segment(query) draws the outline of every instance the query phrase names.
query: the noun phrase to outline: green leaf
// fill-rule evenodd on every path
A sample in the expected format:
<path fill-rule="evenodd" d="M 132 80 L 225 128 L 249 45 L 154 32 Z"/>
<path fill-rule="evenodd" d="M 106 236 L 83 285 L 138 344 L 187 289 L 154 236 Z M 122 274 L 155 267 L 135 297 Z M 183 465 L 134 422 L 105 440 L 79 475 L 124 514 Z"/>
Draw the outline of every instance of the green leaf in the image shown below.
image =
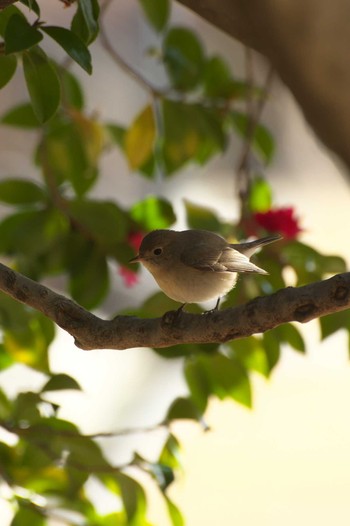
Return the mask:
<path fill-rule="evenodd" d="M 182 102 L 172 101 L 165 99 L 162 102 L 164 126 L 164 132 L 163 151 L 164 163 L 167 173 L 170 174 L 182 167 L 185 163 L 191 160 L 203 165 L 211 157 L 216 153 L 225 149 L 227 142 L 227 138 L 222 118 L 216 110 L 210 108 L 206 108 L 198 104 L 186 104 Z"/>
<path fill-rule="evenodd" d="M 252 136 L 252 146 L 254 150 L 260 157 L 264 163 L 268 164 L 272 161 L 275 149 L 275 144 L 272 136 L 269 130 L 263 125 L 259 123 L 257 124 L 250 124 L 250 118 L 248 115 L 238 111 L 234 111 L 231 113 L 232 123 L 237 132 L 245 139 L 249 138 L 250 132 L 250 126 L 253 125 L 254 129 Z"/>
<path fill-rule="evenodd" d="M 0 89 L 2 88 L 10 81 L 14 74 L 16 70 L 17 66 L 17 60 L 15 56 L 1 56 L 0 54 Z"/>
<path fill-rule="evenodd" d="M 252 398 L 250 384 L 246 370 L 239 361 L 233 358 L 229 358 L 219 353 L 212 356 L 198 357 L 198 365 L 202 367 L 203 371 L 206 375 L 210 391 L 221 399 L 229 397 L 250 408 L 252 404 Z"/>
<path fill-rule="evenodd" d="M 0 420 L 4 421 L 8 419 L 11 413 L 12 409 L 12 404 L 2 389 L 0 389 Z"/>
<path fill-rule="evenodd" d="M 127 232 L 126 215 L 114 202 L 76 199 L 69 202 L 69 209 L 72 216 L 89 234 L 93 239 L 107 250 L 112 252 L 118 247 L 117 243 L 125 239 Z"/>
<path fill-rule="evenodd" d="M 229 349 L 232 356 L 236 358 L 247 370 L 252 370 L 258 372 L 268 378 L 270 371 L 270 367 L 267 355 L 261 338 L 251 337 L 232 341 L 224 346 Z"/>
<path fill-rule="evenodd" d="M 139 0 L 142 7 L 149 22 L 156 31 L 161 32 L 164 28 L 168 21 L 170 12 L 170 4 L 169 0 Z"/>
<path fill-rule="evenodd" d="M 46 196 L 42 188 L 34 182 L 24 179 L 15 179 L 10 178 L 8 179 L 3 179 L 0 183 L 0 201 L 13 205 L 27 205 L 45 202 L 46 200 Z"/>
<path fill-rule="evenodd" d="M 90 52 L 80 37 L 71 31 L 63 27 L 53 26 L 41 26 L 41 30 L 47 34 L 61 46 L 73 60 L 83 68 L 87 73 L 91 74 L 92 72 L 91 56 Z"/>
<path fill-rule="evenodd" d="M 33 107 L 34 112 L 39 121 L 43 123 L 49 120 L 57 110 L 60 102 L 60 85 L 57 73 L 45 54 L 39 47 L 36 47 L 23 53 L 23 64 L 25 79 Z"/>
<path fill-rule="evenodd" d="M 41 392 L 49 391 L 64 390 L 70 389 L 77 390 L 81 390 L 81 387 L 77 381 L 72 377 L 66 374 L 60 373 L 62 374 L 57 374 L 53 375 L 43 387 Z"/>
<path fill-rule="evenodd" d="M 172 420 L 185 419 L 189 419 L 198 421 L 201 419 L 202 415 L 191 399 L 181 397 L 174 400 L 169 409 L 167 414 L 166 421 L 171 422 Z"/>
<path fill-rule="evenodd" d="M 189 227 L 193 229 L 202 229 L 217 232 L 221 231 L 222 224 L 217 217 L 216 214 L 213 210 L 194 204 L 189 201 L 185 200 L 186 217 L 187 221 Z"/>
<path fill-rule="evenodd" d="M 167 34 L 163 43 L 163 53 L 164 63 L 169 77 L 174 88 L 183 91 L 190 90 L 197 86 L 202 77 L 205 60 L 204 51 L 201 42 L 194 32 L 183 27 L 172 27 Z"/>
<path fill-rule="evenodd" d="M 81 86 L 77 78 L 68 70 L 63 68 L 59 68 L 58 70 L 61 81 L 62 91 L 62 100 L 65 106 L 71 106 L 80 111 L 84 108 L 85 103 L 84 98 L 84 94 Z"/>
<path fill-rule="evenodd" d="M 15 423 L 23 425 L 23 423 L 30 424 L 34 424 L 40 420 L 41 418 L 38 406 L 42 401 L 38 393 L 30 392 L 20 392 L 17 396 L 14 402 L 13 407 L 13 412 L 11 418 Z"/>
<path fill-rule="evenodd" d="M 272 192 L 271 187 L 267 181 L 262 177 L 256 177 L 253 181 L 251 185 L 249 190 L 248 203 L 251 212 L 266 212 L 271 208 L 272 204 Z"/>
<path fill-rule="evenodd" d="M 298 330 L 294 325 L 287 323 L 272 329 L 280 343 L 286 343 L 296 350 L 302 353 L 305 353 L 305 344 L 301 334 Z"/>
<path fill-rule="evenodd" d="M 99 5 L 98 0 L 78 0 L 78 7 L 76 13 L 72 19 L 71 30 L 80 37 L 81 40 L 87 45 L 94 41 L 98 34 L 99 28 L 98 23 L 99 9 Z"/>
<path fill-rule="evenodd" d="M 44 169 L 49 171 L 50 177 L 54 177 L 56 184 L 60 184 L 64 181 L 69 181 L 78 197 L 82 197 L 94 184 L 98 175 L 98 163 L 103 145 L 103 128 L 93 120 L 86 118 L 82 113 L 71 111 L 71 119 L 65 118 L 56 118 L 44 137 L 39 148 L 39 160 Z"/>
<path fill-rule="evenodd" d="M 5 35 L 6 27 L 8 23 L 8 22 L 13 15 L 17 15 L 21 16 L 25 21 L 26 19 L 24 15 L 17 7 L 13 5 L 10 5 L 5 8 L 6 9 L 0 10 L 0 35 L 3 36 Z"/>
<path fill-rule="evenodd" d="M 126 132 L 124 139 L 124 144 L 125 152 L 129 165 L 132 170 L 138 170 L 152 157 L 156 135 L 156 130 L 154 117 L 152 107 L 147 105 L 136 118 Z"/>
<path fill-rule="evenodd" d="M 176 437 L 172 434 L 170 434 L 164 445 L 159 457 L 158 462 L 163 465 L 169 466 L 173 469 L 177 469 L 181 467 L 180 458 L 180 444 Z"/>
<path fill-rule="evenodd" d="M 7 125 L 24 128 L 32 129 L 39 128 L 40 124 L 37 118 L 34 113 L 32 105 L 25 103 L 26 104 L 21 104 L 11 109 L 2 117 L 0 122 Z"/>
<path fill-rule="evenodd" d="M 21 3 L 26 6 L 31 10 L 40 18 L 40 8 L 36 0 L 20 0 Z"/>
<path fill-rule="evenodd" d="M 39 511 L 35 511 L 31 506 L 31 502 L 28 502 L 28 507 L 25 506 L 24 501 L 23 505 L 19 508 L 11 522 L 10 526 L 46 526 L 46 519 Z"/>
<path fill-rule="evenodd" d="M 15 53 L 27 50 L 40 42 L 43 37 L 39 31 L 29 24 L 25 17 L 14 13 L 8 21 L 5 32 L 5 53 L 7 54 Z"/>
<path fill-rule="evenodd" d="M 263 342 L 268 362 L 269 372 L 271 372 L 278 362 L 280 358 L 280 344 L 279 340 L 273 330 L 269 330 L 263 334 Z"/>
<path fill-rule="evenodd" d="M 113 123 L 107 123 L 105 126 L 111 140 L 115 143 L 122 149 L 124 149 L 125 136 L 126 132 L 126 128 L 115 124 Z"/>
<path fill-rule="evenodd" d="M 185 522 L 183 517 L 179 509 L 174 503 L 174 502 L 170 500 L 167 496 L 165 496 L 165 500 L 170 518 L 173 526 L 185 526 Z"/>
<path fill-rule="evenodd" d="M 128 521 L 127 524 L 135 526 L 146 524 L 146 498 L 145 493 L 141 485 L 137 481 L 123 473 L 119 472 L 114 476 L 120 488 L 122 498 L 126 512 Z"/>
<path fill-rule="evenodd" d="M 205 370 L 201 361 L 195 359 L 186 360 L 185 367 L 185 375 L 186 381 L 190 390 L 191 399 L 195 404 L 198 408 L 200 413 L 203 414 L 207 406 L 209 396 L 211 395 L 211 388 L 209 380 Z"/>
<path fill-rule="evenodd" d="M 222 58 L 218 56 L 214 56 L 206 62 L 204 69 L 204 91 L 207 96 L 213 98 L 230 98 L 234 93 L 235 85 L 228 66 Z"/>
<path fill-rule="evenodd" d="M 321 330 L 321 336 L 322 340 L 325 339 L 341 329 L 344 329 L 350 332 L 350 320 L 349 311 L 345 310 L 325 316 L 324 316 L 319 319 Z"/>
<path fill-rule="evenodd" d="M 143 230 L 148 231 L 167 228 L 177 220 L 170 202 L 164 199 L 158 198 L 154 196 L 150 196 L 144 200 L 139 202 L 132 206 L 130 213 L 131 218 L 138 223 Z"/>
<path fill-rule="evenodd" d="M 4 344 L 0 343 L 0 371 L 4 370 L 11 366 L 15 363 L 15 359 L 6 351 Z"/>
<path fill-rule="evenodd" d="M 89 254 L 85 258 L 81 258 L 79 263 L 74 270 L 70 272 L 69 290 L 72 297 L 81 305 L 87 309 L 91 309 L 97 307 L 105 297 L 109 288 L 109 272 L 107 264 L 106 256 L 96 249 L 91 249 Z"/>

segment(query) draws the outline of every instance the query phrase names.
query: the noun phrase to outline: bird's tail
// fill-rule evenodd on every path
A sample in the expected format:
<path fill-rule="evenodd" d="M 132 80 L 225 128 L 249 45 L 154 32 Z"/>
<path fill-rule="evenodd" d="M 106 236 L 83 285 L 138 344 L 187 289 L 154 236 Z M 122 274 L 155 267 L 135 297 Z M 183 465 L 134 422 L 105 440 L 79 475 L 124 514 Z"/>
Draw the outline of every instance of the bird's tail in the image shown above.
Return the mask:
<path fill-rule="evenodd" d="M 250 258 L 256 251 L 260 247 L 282 239 L 281 235 L 277 234 L 277 235 L 261 238 L 253 241 L 243 243 L 233 244 L 229 245 L 234 249 L 245 255 L 246 257 Z"/>

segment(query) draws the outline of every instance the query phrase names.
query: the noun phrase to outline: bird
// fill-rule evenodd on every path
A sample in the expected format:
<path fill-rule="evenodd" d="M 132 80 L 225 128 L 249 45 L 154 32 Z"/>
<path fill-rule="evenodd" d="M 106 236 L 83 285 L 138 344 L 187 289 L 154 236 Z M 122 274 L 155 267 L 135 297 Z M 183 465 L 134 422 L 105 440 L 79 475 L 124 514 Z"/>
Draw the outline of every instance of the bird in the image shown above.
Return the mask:
<path fill-rule="evenodd" d="M 227 294 L 236 284 L 238 273 L 249 273 L 268 274 L 265 270 L 250 262 L 250 258 L 260 247 L 279 240 L 283 237 L 276 235 L 235 244 L 228 243 L 224 238 L 217 234 L 206 230 L 194 229 L 180 231 L 159 229 L 152 231 L 143 238 L 137 255 L 130 260 L 131 263 L 140 262 L 152 275 L 159 286 L 168 297 L 182 304 L 179 311 L 187 304 L 204 302 L 217 298 L 217 302 L 214 310 L 218 309 L 221 297 Z"/>

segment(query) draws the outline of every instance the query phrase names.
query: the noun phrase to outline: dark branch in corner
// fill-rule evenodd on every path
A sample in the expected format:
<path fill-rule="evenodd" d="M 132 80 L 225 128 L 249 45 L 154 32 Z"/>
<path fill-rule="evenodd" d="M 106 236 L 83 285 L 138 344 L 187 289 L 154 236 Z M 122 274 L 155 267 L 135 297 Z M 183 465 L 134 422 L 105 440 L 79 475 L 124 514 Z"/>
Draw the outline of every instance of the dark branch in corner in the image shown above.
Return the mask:
<path fill-rule="evenodd" d="M 243 305 L 202 315 L 195 315 L 184 312 L 178 317 L 169 316 L 153 319 L 142 319 L 131 316 L 118 316 L 112 320 L 104 320 L 87 311 L 73 301 L 26 277 L 0 263 L 0 290 L 17 300 L 41 312 L 70 334 L 78 347 L 85 350 L 100 349 L 116 349 L 120 350 L 137 347 L 150 347 L 159 348 L 184 343 L 220 343 L 261 333 L 285 323 L 296 321 L 303 323 L 322 316 L 350 308 L 350 272 L 337 275 L 327 280 L 316 282 L 299 288 L 287 287 L 269 296 L 259 297 Z"/>

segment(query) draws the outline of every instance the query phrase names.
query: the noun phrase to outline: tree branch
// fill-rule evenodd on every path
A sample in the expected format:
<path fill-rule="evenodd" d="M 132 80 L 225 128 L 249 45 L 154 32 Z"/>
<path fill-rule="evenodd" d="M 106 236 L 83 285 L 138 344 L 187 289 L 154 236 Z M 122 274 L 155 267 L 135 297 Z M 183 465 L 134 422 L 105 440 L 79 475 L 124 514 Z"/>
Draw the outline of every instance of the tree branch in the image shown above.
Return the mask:
<path fill-rule="evenodd" d="M 337 275 L 327 280 L 313 283 L 299 288 L 288 287 L 266 297 L 259 297 L 243 305 L 221 311 L 214 311 L 201 316 L 184 312 L 177 316 L 170 312 L 165 314 L 162 318 L 150 319 L 142 319 L 131 316 L 118 316 L 112 320 L 104 320 L 87 311 L 73 301 L 26 277 L 0 263 L 0 290 L 17 300 L 41 312 L 74 337 L 75 343 L 79 348 L 86 350 L 109 348 L 121 350 L 136 347 L 150 347 L 159 348 L 184 343 L 220 343 L 264 332 L 284 323 L 295 321 L 303 323 L 322 316 L 350 308 L 350 272 Z"/>

